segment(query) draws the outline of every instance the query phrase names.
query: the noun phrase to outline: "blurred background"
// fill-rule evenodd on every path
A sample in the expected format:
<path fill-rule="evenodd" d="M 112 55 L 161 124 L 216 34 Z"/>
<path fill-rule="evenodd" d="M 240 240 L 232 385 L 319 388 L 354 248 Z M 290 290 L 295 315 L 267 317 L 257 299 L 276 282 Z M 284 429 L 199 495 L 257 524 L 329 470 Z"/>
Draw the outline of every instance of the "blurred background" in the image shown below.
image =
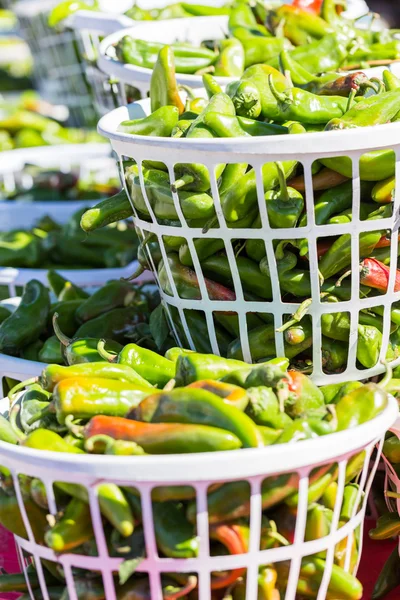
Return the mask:
<path fill-rule="evenodd" d="M 368 0 L 367 2 L 371 10 L 375 12 L 379 12 L 387 21 L 391 27 L 399 27 L 400 21 L 400 4 L 399 0 Z"/>

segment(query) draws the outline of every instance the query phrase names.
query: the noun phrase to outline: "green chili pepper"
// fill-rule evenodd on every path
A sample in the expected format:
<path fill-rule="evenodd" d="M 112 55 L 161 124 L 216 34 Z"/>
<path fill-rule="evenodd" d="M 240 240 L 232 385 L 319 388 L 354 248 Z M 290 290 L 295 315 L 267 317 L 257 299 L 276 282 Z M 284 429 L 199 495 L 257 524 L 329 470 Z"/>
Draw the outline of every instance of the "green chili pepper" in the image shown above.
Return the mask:
<path fill-rule="evenodd" d="M 345 486 L 344 490 L 343 499 L 340 515 L 340 522 L 348 522 L 356 512 L 359 505 L 357 503 L 357 499 L 359 495 L 358 503 L 362 501 L 363 494 L 359 494 L 359 485 L 354 483 Z"/>
<path fill-rule="evenodd" d="M 28 537 L 23 520 L 21 515 L 17 498 L 14 492 L 7 493 L 0 489 L 0 524 L 6 529 L 12 533 L 24 539 L 28 539 Z M 29 496 L 23 492 L 23 500 L 28 517 L 36 543 L 42 543 L 45 529 L 47 524 L 45 511 L 41 510 Z"/>
<path fill-rule="evenodd" d="M 58 553 L 66 552 L 75 548 L 93 537 L 93 532 L 91 520 L 90 508 L 88 504 L 79 500 L 74 498 L 70 502 L 66 510 L 64 515 L 56 525 L 49 531 L 45 534 L 45 542 L 49 547 Z"/>
<path fill-rule="evenodd" d="M 354 389 L 357 389 L 363 385 L 359 382 L 355 381 L 342 384 L 331 384 L 320 387 L 321 392 L 323 393 L 326 404 L 336 404 L 342 397 L 346 395 Z"/>
<path fill-rule="evenodd" d="M 177 220 L 178 216 L 175 207 L 168 173 L 151 169 L 143 169 L 143 177 L 144 185 L 149 202 L 157 218 L 162 219 Z M 179 194 L 180 203 L 183 214 L 186 219 L 208 219 L 214 216 L 215 212 L 213 200 L 211 196 L 203 191 L 203 193 L 197 193 L 181 191 Z M 142 191 L 138 168 L 136 164 L 126 171 L 126 180 L 129 188 L 132 201 L 136 209 L 141 213 L 149 216 L 149 212 Z M 204 189 L 209 189 L 210 185 L 209 180 Z"/>
<path fill-rule="evenodd" d="M 247 390 L 247 395 L 249 399 L 249 403 L 246 411 L 249 416 L 259 425 L 270 427 L 276 430 L 279 430 L 283 429 L 291 423 L 291 418 L 285 412 L 281 412 L 278 399 L 272 389 L 267 387 L 261 386 L 263 387 L 252 387 Z"/>
<path fill-rule="evenodd" d="M 49 293 L 42 283 L 36 280 L 31 280 L 25 286 L 21 301 L 15 312 L 0 325 L 0 351 L 6 354 L 17 355 L 23 347 L 37 340 L 45 329 L 50 306 Z"/>
<path fill-rule="evenodd" d="M 337 239 L 323 256 L 319 263 L 319 270 L 324 278 L 329 278 L 348 266 L 351 262 L 351 245 L 352 243 L 350 234 L 344 234 Z M 359 237 L 359 245 L 360 259 L 369 256 L 385 232 L 380 230 L 361 233 Z M 391 206 L 383 206 L 369 216 L 368 220 L 377 220 L 391 217 Z"/>
<path fill-rule="evenodd" d="M 251 365 L 250 364 L 242 363 L 242 367 L 229 372 L 220 379 L 222 381 L 243 387 L 249 387 L 254 384 L 260 383 L 266 387 L 270 387 L 280 381 L 286 374 L 287 369 L 289 365 L 289 359 L 282 357 L 278 358 L 274 358 L 261 364 L 259 363 Z M 255 379 L 249 377 L 253 370 L 257 370 L 260 368 Z"/>
<path fill-rule="evenodd" d="M 388 397 L 386 392 L 376 384 L 369 383 L 352 391 L 341 399 L 336 405 L 336 413 L 338 425 L 336 430 L 341 431 L 354 427 L 371 420 L 381 413 L 387 405 L 388 401 Z"/>
<path fill-rule="evenodd" d="M 248 214 L 257 204 L 258 199 L 257 195 L 256 178 L 254 170 L 252 169 L 244 175 L 239 183 L 227 189 L 221 196 L 221 203 L 225 219 L 230 222 L 239 220 Z M 262 176 L 264 188 L 268 190 L 273 188 L 279 185 L 279 176 L 278 169 L 275 163 L 266 163 L 262 168 Z M 287 178 L 293 171 L 297 163 L 293 160 L 282 163 L 285 173 Z"/>
<path fill-rule="evenodd" d="M 57 271 L 53 270 L 49 270 L 47 273 L 47 277 L 50 287 L 59 300 L 62 301 L 81 299 L 89 297 L 89 294 L 60 275 Z M 75 297 L 71 298 L 60 298 L 66 294 L 66 286 L 69 286 L 71 295 L 74 293 Z"/>
<path fill-rule="evenodd" d="M 118 58 L 125 63 L 132 64 L 145 68 L 153 69 L 157 61 L 159 51 L 163 48 L 164 44 L 155 42 L 150 42 L 133 38 L 129 36 L 124 36 L 118 43 L 116 50 Z M 204 47 L 196 47 L 187 43 L 175 43 L 170 46 L 172 48 L 175 60 L 175 66 L 176 72 L 181 73 L 193 74 L 202 69 L 206 68 L 216 60 L 216 53 Z"/>
<path fill-rule="evenodd" d="M 388 459 L 391 464 L 400 464 L 400 441 L 394 434 L 393 436 L 385 440 L 383 448 L 383 452 L 384 456 Z M 390 391 L 390 385 L 389 388 Z"/>
<path fill-rule="evenodd" d="M 16 434 L 11 426 L 9 421 L 4 417 L 0 414 L 0 441 L 12 444 L 17 444 L 20 438 Z"/>
<path fill-rule="evenodd" d="M 266 63 L 278 56 L 286 46 L 285 40 L 281 38 L 277 38 L 260 36 L 254 36 L 250 37 L 243 37 L 241 41 L 244 51 L 245 58 L 244 63 L 245 69 L 253 65 L 258 65 L 262 63 Z"/>
<path fill-rule="evenodd" d="M 183 423 L 145 423 L 124 418 L 97 415 L 91 419 L 84 432 L 85 438 L 89 440 L 92 436 L 107 435 L 117 440 L 133 441 L 140 445 L 147 454 L 170 454 L 208 452 L 233 450 L 242 447 L 241 441 L 237 436 L 226 430 L 217 427 L 204 425 L 195 425 Z M 160 493 L 163 499 L 174 494 L 172 487 L 172 494 Z M 180 495 L 181 490 L 177 489 L 176 494 Z"/>
<path fill-rule="evenodd" d="M 309 44 L 300 46 L 290 51 L 290 55 L 308 71 L 313 74 L 324 73 L 338 69 L 343 63 L 347 56 L 347 41 L 344 36 L 339 33 L 332 33 L 324 36 L 321 40 L 316 40 Z"/>
<path fill-rule="evenodd" d="M 275 337 L 275 326 L 272 324 L 255 328 L 248 333 L 249 342 L 252 359 L 254 361 L 264 360 L 269 357 L 276 356 Z M 285 356 L 290 359 L 301 353 L 312 345 L 312 330 L 311 323 L 307 319 L 304 321 L 305 335 L 304 341 L 296 345 L 285 343 Z M 228 358 L 239 360 L 243 357 L 240 338 L 230 344 L 228 351 Z"/>
<path fill-rule="evenodd" d="M 81 218 L 80 224 L 83 231 L 88 233 L 106 226 L 106 225 L 127 219 L 133 215 L 133 211 L 129 200 L 124 189 L 119 192 L 119 193 L 98 203 L 93 207 L 85 211 Z"/>
<path fill-rule="evenodd" d="M 176 363 L 176 367 L 175 378 L 177 385 L 181 387 L 199 380 L 204 380 L 208 379 L 215 380 L 220 379 L 227 374 L 247 366 L 245 362 L 225 359 L 211 354 L 200 354 L 195 352 L 178 356 Z"/>
<path fill-rule="evenodd" d="M 333 514 L 333 511 L 319 504 L 315 504 L 309 508 L 307 515 L 307 519 L 305 533 L 305 541 L 310 541 L 326 537 L 330 534 Z M 326 558 L 326 551 L 322 551 L 315 556 L 319 558 Z"/>
<path fill-rule="evenodd" d="M 102 315 L 92 319 L 82 324 L 80 328 L 76 332 L 74 341 L 89 338 L 97 338 L 97 340 L 103 338 L 112 340 L 117 342 L 121 342 L 125 341 L 124 330 L 127 326 L 137 324 L 139 318 L 135 307 L 126 307 L 124 308 L 117 308 L 109 311 L 106 318 Z"/>
<path fill-rule="evenodd" d="M 392 72 L 386 69 L 383 73 L 382 76 L 383 81 L 385 85 L 386 91 L 396 91 L 394 90 L 400 89 L 400 79 Z"/>
<path fill-rule="evenodd" d="M 222 93 L 223 91 L 221 87 L 212 75 L 208 73 L 204 73 L 202 77 L 203 84 L 207 92 L 208 97 L 211 98 L 216 94 Z"/>
<path fill-rule="evenodd" d="M 331 600 L 335 599 L 348 600 L 360 600 L 362 597 L 363 589 L 361 584 L 354 576 L 335 564 L 332 564 L 332 573 L 328 588 L 327 599 Z M 302 560 L 297 587 L 297 592 L 300 596 L 304 596 L 316 599 L 325 569 L 325 562 L 322 558 L 307 557 Z M 284 589 L 289 572 L 287 563 L 284 562 L 275 564 L 278 572 L 278 581 L 280 589 Z"/>
<path fill-rule="evenodd" d="M 156 385 L 162 387 L 175 377 L 175 363 L 152 351 L 134 344 L 128 344 L 120 352 L 117 359 L 119 365 L 125 365 L 131 367 L 138 374 L 142 381 L 152 385 Z M 110 355 L 99 347 L 100 354 L 109 361 Z M 111 357 L 114 363 L 116 357 Z"/>
<path fill-rule="evenodd" d="M 266 299 L 272 299 L 272 291 L 270 279 L 264 276 L 260 270 L 259 266 L 250 259 L 242 256 L 237 256 L 236 262 L 243 290 L 256 294 L 260 297 Z M 233 281 L 228 258 L 223 255 L 215 255 L 209 257 L 202 261 L 202 267 L 205 274 L 210 277 L 220 282 L 225 285 L 232 287 Z"/>
<path fill-rule="evenodd" d="M 326 125 L 326 130 L 330 130 L 350 128 L 377 125 L 386 123 L 392 119 L 399 111 L 400 101 L 400 90 L 396 90 L 383 93 L 376 96 L 372 96 L 368 98 L 363 98 L 360 102 L 356 104 L 339 119 L 334 118 Z"/>
<path fill-rule="evenodd" d="M 194 527 L 186 518 L 184 505 L 171 502 L 164 502 L 162 503 L 153 503 L 153 514 L 157 546 L 165 556 L 172 558 L 189 558 L 198 556 L 199 542 L 199 538 L 196 536 Z"/>
<path fill-rule="evenodd" d="M 129 409 L 148 395 L 152 388 L 117 380 L 106 379 L 99 377 L 88 379 L 81 377 L 70 378 L 59 381 L 54 390 L 52 401 L 49 406 L 49 411 L 55 411 L 59 423 L 63 424 L 68 415 L 73 415 L 77 419 L 88 419 L 97 414 L 104 414 L 114 416 L 125 416 Z"/>
<path fill-rule="evenodd" d="M 238 0 L 233 3 L 231 7 L 229 18 L 228 26 L 230 33 L 237 27 L 244 27 L 250 29 L 258 29 L 258 23 L 256 18 L 250 6 L 245 2 Z M 260 32 L 265 30 L 265 35 L 269 35 L 269 34 L 265 27 L 259 30 Z"/>
<path fill-rule="evenodd" d="M 233 406 L 227 404 L 220 398 L 214 394 L 205 390 L 193 388 L 189 390 L 185 389 L 175 389 L 170 392 L 154 394 L 143 400 L 140 405 L 129 413 L 129 418 L 155 423 L 160 422 L 169 422 L 207 425 L 221 428 L 230 431 L 240 439 L 244 447 L 257 447 L 263 445 L 261 437 L 253 421 L 246 415 Z"/>
<path fill-rule="evenodd" d="M 175 74 L 175 62 L 173 50 L 170 46 L 165 46 L 160 49 L 152 74 L 150 86 L 151 109 L 152 113 L 162 107 L 167 106 L 175 106 L 181 115 L 184 111 L 184 105 L 180 97 Z"/>
<path fill-rule="evenodd" d="M 276 87 L 274 81 L 274 76 L 270 74 L 268 80 L 268 84 L 276 102 L 269 114 L 264 114 L 265 117 L 275 119 L 278 121 L 287 121 L 289 120 L 307 122 L 314 124 L 326 123 L 334 118 L 332 115 L 336 115 L 337 119 L 346 113 L 348 99 L 337 96 L 318 96 L 299 88 L 290 88 L 284 92 L 280 92 Z"/>
<path fill-rule="evenodd" d="M 173 128 L 177 125 L 179 117 L 179 109 L 175 106 L 163 106 L 156 110 L 151 115 L 139 119 L 123 121 L 119 125 L 117 130 L 126 133 L 134 135 L 147 136 L 170 137 Z"/>
<path fill-rule="evenodd" d="M 53 319 L 55 312 L 58 315 L 57 322 L 61 330 L 68 336 L 73 336 L 78 328 L 79 324 L 75 318 L 76 311 L 84 301 L 84 299 L 76 299 L 78 300 L 62 301 L 58 302 L 52 305 L 50 309 L 48 321 L 48 326 L 52 326 Z"/>
<path fill-rule="evenodd" d="M 273 123 L 267 123 L 254 120 L 239 116 L 230 116 L 217 113 L 209 113 L 204 120 L 205 124 L 219 137 L 236 137 L 257 136 L 276 135 L 289 133 L 287 128 Z"/>
<path fill-rule="evenodd" d="M 193 383 L 186 387 L 193 389 L 204 389 L 218 396 L 224 400 L 224 402 L 235 407 L 244 412 L 249 402 L 249 398 L 245 390 L 238 386 L 223 382 L 212 380 L 201 380 Z"/>
<path fill-rule="evenodd" d="M 220 54 L 214 66 L 215 70 L 214 72 L 215 76 L 228 77 L 240 77 L 243 73 L 245 65 L 245 52 L 241 42 L 238 39 L 233 38 L 220 41 Z"/>
<path fill-rule="evenodd" d="M 223 240 L 219 238 L 198 238 L 194 240 L 194 244 L 197 255 L 201 263 L 208 258 L 225 248 L 225 244 Z M 186 266 L 193 266 L 193 258 L 190 252 L 186 239 L 179 249 L 179 259 L 182 264 Z M 229 227 L 233 229 L 250 227 L 254 220 L 255 210 L 248 213 L 245 217 L 239 220 L 229 223 Z M 224 180 L 227 184 L 234 185 L 232 179 L 237 177 L 239 180 L 240 176 L 240 168 L 234 173 L 229 173 L 229 183 L 226 179 Z M 235 165 L 228 165 L 223 173 L 222 178 L 223 180 L 227 168 L 237 166 Z M 219 256 L 214 258 L 220 259 L 222 257 Z"/>
<path fill-rule="evenodd" d="M 85 322 L 95 318 L 116 308 L 126 306 L 132 304 L 137 294 L 136 290 L 127 282 L 119 280 L 109 282 L 98 290 L 78 307 L 75 314 L 79 322 Z"/>
<path fill-rule="evenodd" d="M 43 262 L 45 255 L 40 239 L 33 233 L 27 231 L 17 230 L 6 232 L 0 233 L 0 264 L 4 267 L 20 267 L 33 268 L 37 267 Z"/>
<path fill-rule="evenodd" d="M 360 179 L 367 181 L 381 181 L 394 175 L 395 167 L 394 155 L 392 150 L 377 151 L 367 152 L 360 157 L 359 168 L 360 166 Z M 325 166 L 351 179 L 352 177 L 352 162 L 349 157 L 343 156 L 342 157 L 322 158 L 321 163 Z"/>
<path fill-rule="evenodd" d="M 58 340 L 57 336 L 52 336 L 46 340 L 38 355 L 38 358 L 40 362 L 60 365 L 64 364 L 64 361 L 61 349 L 60 341 Z"/>
<path fill-rule="evenodd" d="M 384 597 L 388 594 L 400 584 L 400 559 L 398 549 L 399 548 L 395 547 L 380 573 L 372 594 L 372 600 L 378 600 Z"/>
<path fill-rule="evenodd" d="M 0 577 L 0 592 L 6 593 L 9 592 L 28 592 L 28 587 L 24 573 L 2 573 Z M 29 582 L 32 590 L 38 590 L 40 587 L 40 583 L 35 568 L 30 564 L 26 571 L 29 578 Z"/>

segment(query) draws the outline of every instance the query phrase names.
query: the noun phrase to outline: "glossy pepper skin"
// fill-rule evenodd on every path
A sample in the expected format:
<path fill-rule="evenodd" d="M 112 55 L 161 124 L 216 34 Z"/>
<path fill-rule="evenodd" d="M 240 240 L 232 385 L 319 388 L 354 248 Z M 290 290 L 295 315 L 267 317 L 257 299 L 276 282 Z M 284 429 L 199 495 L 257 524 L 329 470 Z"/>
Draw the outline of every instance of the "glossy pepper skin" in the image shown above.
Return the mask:
<path fill-rule="evenodd" d="M 121 351 L 118 356 L 118 364 L 128 366 L 135 370 L 143 380 L 148 382 L 148 384 L 162 387 L 175 377 L 175 363 L 167 359 L 152 351 L 134 344 L 128 344 Z"/>
<path fill-rule="evenodd" d="M 389 122 L 400 111 L 400 90 L 396 90 L 382 93 L 378 95 L 363 99 L 352 107 L 344 116 L 339 119 L 334 118 L 326 125 L 326 130 L 331 130 L 352 128 L 377 125 L 383 124 Z"/>
<path fill-rule="evenodd" d="M 354 390 L 340 400 L 336 405 L 336 411 L 338 423 L 337 431 L 341 431 L 354 427 L 373 419 L 387 406 L 388 400 L 387 393 L 381 388 L 375 384 L 369 383 L 362 387 Z"/>
<path fill-rule="evenodd" d="M 121 220 L 125 220 L 133 215 L 133 211 L 129 200 L 124 189 L 119 192 L 119 193 L 98 203 L 93 207 L 83 213 L 80 223 L 82 230 L 88 233 L 106 226 L 111 223 L 117 222 Z"/>
<path fill-rule="evenodd" d="M 92 538 L 94 534 L 92 528 L 90 508 L 88 504 L 79 500 L 74 498 L 70 502 L 63 516 L 57 524 L 49 531 L 45 534 L 45 541 L 48 547 L 59 553 L 66 552 L 75 548 Z"/>
<path fill-rule="evenodd" d="M 51 407 L 55 410 L 59 423 L 64 423 L 67 416 L 72 414 L 77 418 L 90 418 L 96 414 L 104 414 L 112 416 L 125 416 L 129 409 L 151 393 L 151 388 L 128 383 L 117 380 L 103 379 L 99 377 L 88 379 L 81 376 L 63 380 L 55 386 Z"/>
<path fill-rule="evenodd" d="M 245 65 L 245 52 L 242 43 L 237 39 L 232 38 L 223 40 L 220 43 L 220 54 L 214 66 L 215 70 L 213 75 L 224 77 L 240 77 L 243 73 Z"/>
<path fill-rule="evenodd" d="M 397 546 L 389 557 L 380 573 L 374 588 L 372 596 L 372 600 L 379 600 L 383 598 L 399 585 L 400 585 L 400 559 Z"/>
<path fill-rule="evenodd" d="M 38 339 L 46 327 L 47 320 L 50 307 L 49 293 L 43 284 L 36 280 L 31 280 L 25 287 L 20 304 L 14 313 L 1 323 L 0 328 L 0 351 L 7 354 L 16 356 L 23 347 Z"/>
<path fill-rule="evenodd" d="M 133 303 L 137 295 L 137 291 L 133 289 L 132 285 L 127 282 L 118 280 L 114 280 L 109 282 L 98 290 L 91 296 L 81 304 L 78 307 L 75 314 L 78 321 L 81 323 L 91 320 L 115 308 L 125 307 Z"/>
<path fill-rule="evenodd" d="M 212 380 L 202 380 L 191 383 L 187 388 L 204 389 L 222 398 L 224 402 L 237 408 L 244 412 L 249 402 L 248 394 L 241 387 L 223 382 Z"/>
<path fill-rule="evenodd" d="M 121 122 L 117 130 L 132 135 L 166 137 L 170 137 L 173 128 L 177 125 L 179 118 L 179 111 L 177 107 L 173 106 L 162 106 L 150 115 L 139 119 L 129 120 Z"/>
<path fill-rule="evenodd" d="M 230 360 L 210 354 L 194 353 L 179 355 L 176 364 L 176 368 L 175 377 L 177 386 L 185 386 L 200 380 L 208 379 L 215 380 L 220 379 L 229 373 L 248 366 L 240 360 Z"/>
<path fill-rule="evenodd" d="M 6 492 L 0 489 L 0 524 L 6 529 L 12 533 L 24 539 L 28 539 L 28 537 L 19 507 L 18 501 L 14 491 Z M 46 529 L 46 512 L 38 507 L 28 494 L 27 495 L 22 489 L 24 504 L 36 543 L 42 543 L 44 532 Z"/>
<path fill-rule="evenodd" d="M 263 445 L 262 439 L 253 421 L 246 415 L 232 405 L 228 405 L 220 398 L 214 394 L 205 390 L 190 388 L 183 388 L 164 393 L 160 392 L 147 397 L 137 408 L 129 412 L 128 418 L 154 423 L 170 422 L 213 426 L 228 430 L 240 439 L 244 447 L 259 447 Z"/>
<path fill-rule="evenodd" d="M 175 106 L 181 115 L 184 111 L 185 107 L 180 97 L 175 75 L 175 62 L 173 50 L 170 46 L 166 45 L 159 52 L 157 60 L 153 70 L 150 85 L 151 112 L 153 112 L 164 106 Z"/>
<path fill-rule="evenodd" d="M 107 435 L 116 440 L 123 440 L 137 443 L 147 454 L 169 454 L 192 453 L 231 450 L 240 448 L 242 444 L 238 437 L 230 432 L 220 428 L 203 425 L 196 425 L 181 423 L 146 423 L 118 417 L 112 417 L 97 415 L 91 419 L 85 429 L 84 435 L 87 440 L 94 436 Z"/>

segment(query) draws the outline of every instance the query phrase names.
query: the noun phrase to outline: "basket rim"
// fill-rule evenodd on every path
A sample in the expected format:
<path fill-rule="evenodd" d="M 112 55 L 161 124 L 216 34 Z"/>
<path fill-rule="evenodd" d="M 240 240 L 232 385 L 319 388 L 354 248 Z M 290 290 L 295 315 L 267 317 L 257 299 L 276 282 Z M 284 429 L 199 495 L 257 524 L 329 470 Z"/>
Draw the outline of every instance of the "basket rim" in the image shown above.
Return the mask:
<path fill-rule="evenodd" d="M 244 449 L 222 452 L 176 455 L 162 455 L 123 457 L 92 455 L 63 454 L 47 451 L 42 451 L 0 442 L 0 455 L 6 466 L 19 472 L 36 472 L 58 481 L 64 473 L 69 481 L 85 481 L 89 478 L 93 480 L 92 485 L 101 480 L 109 478 L 115 481 L 130 481 L 177 484 L 193 482 L 238 480 L 261 475 L 265 476 L 311 468 L 318 465 L 341 460 L 379 440 L 393 424 L 398 416 L 398 405 L 396 399 L 389 395 L 389 403 L 383 412 L 372 420 L 353 429 L 335 433 L 315 439 L 303 441 L 296 444 L 285 444 L 255 449 Z"/>
<path fill-rule="evenodd" d="M 154 136 L 141 136 L 117 131 L 117 127 L 122 121 L 145 116 L 150 113 L 150 99 L 146 99 L 114 109 L 99 119 L 97 129 L 100 134 L 113 141 L 146 150 L 150 148 L 166 150 L 170 153 L 176 150 L 191 150 L 205 154 L 223 152 L 228 152 L 240 154 L 245 153 L 264 156 L 285 155 L 294 157 L 312 155 L 313 159 L 322 158 L 331 154 L 339 156 L 346 156 L 346 152 L 359 152 L 364 153 L 376 150 L 389 149 L 400 145 L 400 122 L 391 123 L 380 125 L 325 132 L 304 133 L 293 135 L 278 135 L 236 138 L 169 138 Z M 196 91 L 204 96 L 205 92 L 204 88 L 200 88 Z M 224 162 L 229 162 L 224 156 Z M 188 157 L 186 162 L 192 160 Z"/>
<path fill-rule="evenodd" d="M 140 36 L 153 31 L 157 33 L 165 28 L 165 22 L 173 29 L 175 27 L 184 28 L 187 32 L 204 28 L 205 36 L 207 35 L 207 25 L 211 24 L 221 27 L 221 34 L 223 34 L 223 28 L 227 29 L 228 21 L 228 16 L 204 16 L 197 17 L 174 19 L 170 19 L 166 21 L 144 21 L 128 28 L 120 29 L 109 34 L 100 42 L 97 63 L 100 69 L 105 73 L 111 76 L 118 77 L 128 83 L 134 84 L 137 81 L 150 81 L 152 69 L 150 69 L 122 62 L 107 55 L 107 49 L 126 35 L 131 35 L 132 37 L 140 39 Z M 202 87 L 202 77 L 199 75 L 176 73 L 177 82 L 198 87 Z M 226 85 L 237 80 L 237 77 L 226 77 L 218 76 L 214 78 L 221 85 Z"/>

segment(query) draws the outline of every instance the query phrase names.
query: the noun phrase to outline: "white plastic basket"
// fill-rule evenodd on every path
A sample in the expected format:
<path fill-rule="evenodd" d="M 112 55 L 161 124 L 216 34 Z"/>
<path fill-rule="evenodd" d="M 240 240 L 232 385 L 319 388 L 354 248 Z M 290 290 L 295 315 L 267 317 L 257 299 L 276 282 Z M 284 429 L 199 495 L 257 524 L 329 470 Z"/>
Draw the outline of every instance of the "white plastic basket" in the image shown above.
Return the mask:
<path fill-rule="evenodd" d="M 379 360 L 385 359 L 389 337 L 391 304 L 400 298 L 400 292 L 394 292 L 395 268 L 391 270 L 387 293 L 374 297 L 360 298 L 359 235 L 364 231 L 391 230 L 391 265 L 397 265 L 398 215 L 400 199 L 400 188 L 396 189 L 392 217 L 377 221 L 361 221 L 359 217 L 360 195 L 360 178 L 359 159 L 363 154 L 375 150 L 389 149 L 394 152 L 396 177 L 400 177 L 400 123 L 325 133 L 312 133 L 288 136 L 206 139 L 176 139 L 136 136 L 118 132 L 117 127 L 124 120 L 138 118 L 150 112 L 149 100 L 143 101 L 114 110 L 99 121 L 99 133 L 109 138 L 123 168 L 121 157 L 128 157 L 135 160 L 140 167 L 142 160 L 162 161 L 168 169 L 171 184 L 175 181 L 174 165 L 180 163 L 201 163 L 208 169 L 219 228 L 203 232 L 200 227 L 189 227 L 183 215 L 177 194 L 173 194 L 175 208 L 181 224 L 179 228 L 159 224 L 151 208 L 141 176 L 140 181 L 142 191 L 152 222 L 140 219 L 135 210 L 135 224 L 143 234 L 152 233 L 157 235 L 165 262 L 171 295 L 161 292 L 163 302 L 166 308 L 173 306 L 177 309 L 184 332 L 190 345 L 194 347 L 184 312 L 191 309 L 201 311 L 206 318 L 212 352 L 220 354 L 213 318 L 214 311 L 233 311 L 239 318 L 241 347 L 245 360 L 252 361 L 249 344 L 246 317 L 249 312 L 267 313 L 272 316 L 276 329 L 281 328 L 284 316 L 294 314 L 300 303 L 283 302 L 281 293 L 273 244 L 273 240 L 289 240 L 307 238 L 309 246 L 309 268 L 298 265 L 310 272 L 312 303 L 307 313 L 312 317 L 312 358 L 313 366 L 312 377 L 317 384 L 322 384 L 369 378 L 383 372 L 385 367 L 378 361 L 372 368 L 358 369 L 356 362 L 359 310 L 381 305 L 384 309 L 383 334 Z M 263 164 L 277 161 L 300 161 L 304 170 L 307 225 L 301 228 L 274 229 L 270 227 L 266 210 L 261 172 Z M 346 155 L 352 161 L 353 219 L 347 224 L 315 226 L 314 197 L 311 170 L 314 160 Z M 256 191 L 258 208 L 262 223 L 262 229 L 233 229 L 228 227 L 223 216 L 215 175 L 215 167 L 222 163 L 247 163 L 256 171 Z M 318 274 L 317 243 L 318 238 L 343 234 L 351 234 L 351 299 L 332 304 L 321 302 Z M 260 239 L 264 242 L 269 266 L 273 297 L 272 301 L 245 301 L 232 243 L 236 239 Z M 228 301 L 209 300 L 202 269 L 194 244 L 196 238 L 222 239 L 229 262 L 236 300 Z M 323 369 L 321 350 L 322 342 L 320 320 L 321 314 L 343 312 L 350 313 L 351 323 L 347 367 L 343 372 L 327 375 Z M 186 238 L 201 292 L 201 300 L 189 300 L 179 297 L 166 257 L 163 235 L 180 236 Z M 284 355 L 284 338 L 282 332 L 275 331 L 276 356 Z M 392 364 L 400 364 L 399 357 Z"/>
<path fill-rule="evenodd" d="M 99 47 L 99 54 L 97 63 L 101 71 L 123 83 L 128 84 L 140 90 L 141 94 L 145 98 L 150 88 L 152 70 L 129 64 L 123 64 L 115 56 L 114 45 L 126 35 L 131 36 L 136 39 L 163 43 L 168 44 L 175 42 L 189 42 L 195 45 L 199 45 L 206 39 L 220 40 L 224 38 L 228 32 L 228 17 L 222 16 L 220 17 L 206 17 L 175 19 L 168 21 L 168 27 L 163 21 L 145 22 L 133 28 L 120 30 L 104 38 Z M 201 88 L 203 85 L 201 76 L 176 73 L 176 78 L 179 85 L 187 85 L 193 88 Z M 238 78 L 218 77 L 216 79 L 220 85 L 225 85 Z M 120 98 L 120 105 L 125 103 L 122 90 Z"/>
<path fill-rule="evenodd" d="M 94 174 L 99 181 L 107 181 L 113 177 L 118 178 L 118 172 L 108 144 L 95 143 L 91 144 L 80 144 L 20 149 L 2 152 L 0 164 L 0 187 L 7 193 L 13 192 L 16 188 L 17 183 L 27 179 L 27 188 L 30 184 L 30 177 L 24 173 L 25 166 L 31 165 L 46 169 L 58 169 L 65 173 L 73 171 L 80 178 L 86 178 Z M 4 231 L 16 226 L 30 228 L 42 216 L 47 215 L 62 223 L 66 222 L 74 212 L 86 205 L 94 205 L 96 201 L 73 200 L 57 201 L 43 201 L 21 202 L 17 200 L 4 200 L 0 191 L 0 229 Z"/>
<path fill-rule="evenodd" d="M 77 600 L 72 569 L 76 567 L 101 574 L 107 600 L 117 600 L 113 580 L 122 559 L 109 557 L 97 497 L 98 484 L 108 482 L 135 487 L 141 498 L 146 556 L 137 566 L 136 573 L 148 574 L 152 600 L 162 600 L 160 575 L 164 573 L 192 573 L 198 577 L 199 600 L 211 600 L 210 577 L 212 572 L 245 568 L 247 577 L 246 600 L 254 600 L 257 596 L 257 579 L 259 566 L 290 560 L 290 570 L 287 588 L 283 600 L 295 600 L 300 566 L 302 558 L 327 550 L 325 570 L 316 600 L 325 600 L 330 579 L 336 543 L 348 539 L 344 569 L 350 570 L 351 548 L 355 530 L 361 531 L 358 562 L 351 570 L 356 573 L 361 551 L 363 522 L 367 497 L 379 456 L 384 432 L 394 421 L 398 412 L 397 404 L 392 397 L 388 406 L 379 417 L 349 432 L 345 431 L 317 439 L 297 443 L 295 452 L 291 444 L 221 453 L 140 457 L 82 456 L 44 452 L 0 443 L 1 464 L 11 470 L 17 497 L 29 539 L 16 538 L 21 561 L 26 567 L 26 558 L 33 557 L 37 566 L 41 589 L 44 599 L 48 598 L 40 559 L 48 559 L 63 566 L 70 600 Z M 53 488 L 54 481 L 79 483 L 87 488 L 98 553 L 97 557 L 72 554 L 56 555 L 52 550 L 36 543 L 22 499 L 18 476 L 23 473 L 40 479 L 45 484 L 50 511 L 54 516 L 57 512 Z M 161 558 L 157 552 L 152 512 L 151 492 L 156 486 L 191 485 L 196 493 L 197 531 L 200 541 L 199 558 L 183 559 Z M 210 556 L 207 492 L 210 485 L 241 480 L 249 486 L 250 541 L 248 553 L 238 555 Z M 283 474 L 292 474 L 298 482 L 299 495 L 294 540 L 290 545 L 260 551 L 261 513 L 263 507 L 261 490 L 264 479 Z M 313 469 L 334 464 L 338 467 L 338 488 L 331 530 L 327 537 L 304 542 L 310 476 Z M 342 503 L 346 468 L 349 458 L 365 450 L 364 465 L 359 481 L 358 500 L 349 521 L 339 526 L 339 516 Z M 375 445 L 380 442 L 372 471 L 368 477 L 368 465 Z M 30 589 L 30 597 L 34 600 L 35 592 Z M 25 572 L 28 585 L 30 576 Z M 5 401 L 4 410 L 9 406 Z"/>

